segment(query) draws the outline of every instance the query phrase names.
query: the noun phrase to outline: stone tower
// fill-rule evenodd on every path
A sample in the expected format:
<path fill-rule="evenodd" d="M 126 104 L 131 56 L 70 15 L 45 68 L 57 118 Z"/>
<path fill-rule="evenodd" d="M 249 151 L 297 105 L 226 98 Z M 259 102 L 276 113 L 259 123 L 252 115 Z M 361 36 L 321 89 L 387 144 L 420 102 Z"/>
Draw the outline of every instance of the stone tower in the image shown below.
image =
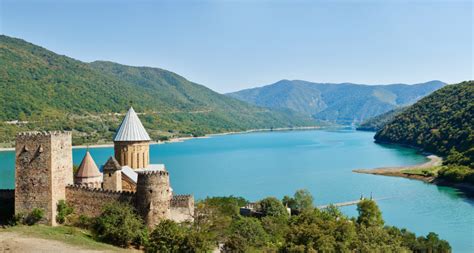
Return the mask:
<path fill-rule="evenodd" d="M 136 207 L 148 227 L 152 228 L 164 219 L 170 219 L 171 216 L 170 211 L 170 205 L 172 193 L 171 194 L 170 188 L 169 175 L 167 171 L 163 169 L 164 170 L 137 170 L 138 175 L 136 197 Z"/>
<path fill-rule="evenodd" d="M 122 176 L 121 167 L 118 162 L 114 157 L 110 157 L 103 167 L 103 189 L 107 190 L 118 191 L 122 191 Z"/>
<path fill-rule="evenodd" d="M 149 144 L 151 140 L 137 115 L 131 106 L 117 131 L 117 132 L 114 138 L 114 147 L 115 157 L 121 166 L 128 166 L 134 169 L 145 168 L 149 165 Z"/>
<path fill-rule="evenodd" d="M 35 208 L 43 209 L 44 213 L 44 217 L 41 223 L 52 225 L 56 225 L 57 202 L 65 199 L 65 187 L 73 183 L 72 154 L 71 132 L 28 132 L 18 134 L 16 138 L 16 170 L 15 179 L 15 214 L 22 213 L 29 213 Z"/>

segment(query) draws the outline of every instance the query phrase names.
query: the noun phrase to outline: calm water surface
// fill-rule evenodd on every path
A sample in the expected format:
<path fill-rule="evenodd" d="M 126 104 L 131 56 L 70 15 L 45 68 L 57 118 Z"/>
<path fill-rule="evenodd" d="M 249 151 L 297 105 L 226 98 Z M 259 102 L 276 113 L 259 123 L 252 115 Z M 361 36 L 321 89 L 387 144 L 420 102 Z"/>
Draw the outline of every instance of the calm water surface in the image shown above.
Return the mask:
<path fill-rule="evenodd" d="M 451 243 L 455 252 L 474 252 L 474 200 L 466 198 L 461 192 L 451 188 L 432 185 L 408 179 L 351 173 L 352 169 L 408 165 L 424 162 L 425 158 L 413 150 L 394 146 L 378 145 L 373 142 L 373 133 L 348 130 L 317 130 L 308 131 L 273 132 L 220 136 L 210 138 L 189 140 L 185 142 L 151 146 L 150 153 L 152 163 L 164 163 L 170 173 L 172 187 L 177 194 L 193 193 L 197 199 L 213 196 L 235 195 L 244 197 L 253 201 L 268 196 L 274 196 L 280 198 L 285 195 L 291 195 L 298 189 L 305 188 L 310 190 L 314 196 L 317 205 L 355 200 L 362 195 L 367 196 L 371 194 L 377 199 L 387 224 L 407 228 L 419 234 L 425 235 L 432 230 Z M 0 188 L 12 188 L 14 184 L 14 152 L 0 152 Z M 91 153 L 97 164 L 102 165 L 113 153 L 113 148 L 92 148 Z M 79 164 L 85 152 L 85 149 L 74 149 L 73 154 L 74 163 Z M 356 215 L 355 206 L 341 208 L 345 213 L 352 216 Z"/>

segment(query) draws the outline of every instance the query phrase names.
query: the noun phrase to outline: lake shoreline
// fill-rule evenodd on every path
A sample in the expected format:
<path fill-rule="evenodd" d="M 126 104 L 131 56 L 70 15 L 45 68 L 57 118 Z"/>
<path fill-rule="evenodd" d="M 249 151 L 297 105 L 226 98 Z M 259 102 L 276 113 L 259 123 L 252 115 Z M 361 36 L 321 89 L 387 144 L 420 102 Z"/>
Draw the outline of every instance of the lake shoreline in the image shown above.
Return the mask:
<path fill-rule="evenodd" d="M 182 142 L 193 139 L 197 139 L 210 138 L 214 136 L 219 136 L 239 134 L 244 134 L 260 132 L 283 131 L 294 131 L 309 130 L 313 130 L 322 129 L 328 127 L 316 126 L 311 126 L 307 127 L 295 127 L 277 128 L 273 128 L 253 129 L 241 131 L 232 131 L 228 132 L 207 134 L 203 136 L 191 137 L 193 136 L 181 137 L 176 137 L 165 141 L 151 142 L 150 145 L 157 145 L 169 143 L 177 143 Z M 76 145 L 72 147 L 73 149 L 86 148 L 107 148 L 115 146 L 113 143 L 104 143 L 102 144 L 80 145 Z M 9 147 L 7 148 L 0 148 L 0 152 L 15 151 L 15 147 Z M 338 128 L 344 128 L 343 126 Z"/>
<path fill-rule="evenodd" d="M 419 164 L 407 166 L 391 167 L 382 167 L 370 169 L 358 169 L 352 170 L 353 172 L 363 174 L 379 175 L 383 176 L 400 177 L 414 180 L 423 181 L 423 182 L 440 186 L 445 186 L 454 188 L 458 189 L 462 191 L 470 198 L 474 198 L 474 185 L 463 183 L 457 183 L 437 178 L 434 176 L 425 176 L 417 174 L 404 173 L 404 171 L 418 169 L 426 169 L 442 165 L 442 158 L 432 154 L 426 156 L 429 160 L 429 161 Z"/>
<path fill-rule="evenodd" d="M 351 171 L 358 173 L 367 174 L 380 175 L 389 176 L 402 177 L 412 179 L 420 180 L 425 182 L 430 183 L 436 178 L 432 177 L 427 177 L 423 176 L 403 173 L 403 171 L 407 170 L 418 169 L 424 169 L 436 166 L 440 166 L 442 163 L 442 158 L 435 155 L 429 155 L 425 156 L 430 160 L 429 161 L 419 164 L 407 166 L 389 167 L 382 167 L 370 169 L 356 169 Z"/>

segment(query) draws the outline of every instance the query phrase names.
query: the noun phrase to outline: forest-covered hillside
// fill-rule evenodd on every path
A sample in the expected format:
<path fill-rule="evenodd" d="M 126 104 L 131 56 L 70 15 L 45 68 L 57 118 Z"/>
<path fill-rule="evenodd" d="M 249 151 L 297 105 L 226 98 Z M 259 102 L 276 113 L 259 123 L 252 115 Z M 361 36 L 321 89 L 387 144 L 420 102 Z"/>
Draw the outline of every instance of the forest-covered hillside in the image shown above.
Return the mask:
<path fill-rule="evenodd" d="M 377 131 L 381 129 L 387 124 L 392 121 L 395 117 L 396 116 L 403 112 L 407 107 L 398 107 L 398 108 L 391 110 L 387 112 L 363 121 L 357 128 L 357 130 L 368 131 Z"/>
<path fill-rule="evenodd" d="M 130 104 L 134 106 L 154 139 L 163 138 L 173 135 L 201 135 L 210 133 L 260 128 L 306 126 L 315 124 L 311 119 L 289 110 L 274 110 L 258 107 L 217 93 L 201 85 L 192 82 L 172 72 L 156 68 L 142 67 L 131 67 L 109 62 L 101 62 L 85 63 L 53 52 L 22 40 L 1 35 L 0 40 L 0 127 L 0 143 L 7 143 L 12 141 L 16 132 L 27 130 L 43 130 L 62 129 L 75 131 L 73 143 L 78 144 L 86 142 L 93 143 L 109 140 Z"/>
<path fill-rule="evenodd" d="M 474 81 L 467 81 L 459 84 L 449 85 L 422 99 L 413 105 L 409 107 L 378 131 L 374 137 L 376 141 L 403 144 L 418 147 L 426 151 L 434 153 L 445 157 L 445 164 L 453 167 L 440 171 L 441 175 L 452 179 L 455 181 L 468 181 L 474 183 Z"/>

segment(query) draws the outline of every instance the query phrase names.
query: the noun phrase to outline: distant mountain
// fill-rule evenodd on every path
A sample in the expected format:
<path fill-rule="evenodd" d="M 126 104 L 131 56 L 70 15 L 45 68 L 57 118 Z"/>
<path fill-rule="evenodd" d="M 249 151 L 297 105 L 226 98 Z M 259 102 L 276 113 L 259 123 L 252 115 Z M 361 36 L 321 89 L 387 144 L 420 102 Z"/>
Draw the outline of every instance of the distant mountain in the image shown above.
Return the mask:
<path fill-rule="evenodd" d="M 361 121 L 381 114 L 401 106 L 405 106 L 413 103 L 434 91 L 444 86 L 446 84 L 440 81 L 433 81 L 412 85 L 402 84 L 380 85 L 367 85 L 347 83 L 334 84 L 328 83 L 315 83 L 298 80 L 281 80 L 279 82 L 259 88 L 248 89 L 227 94 L 227 95 L 253 104 L 270 108 L 285 108 L 303 113 L 316 119 L 348 124 Z"/>
<path fill-rule="evenodd" d="M 118 113 L 124 113 L 132 102 L 137 112 L 141 112 L 142 120 L 154 139 L 164 136 L 184 134 L 202 135 L 208 133 L 243 130 L 254 128 L 289 127 L 315 125 L 310 118 L 288 110 L 273 110 L 252 105 L 220 94 L 167 70 L 145 67 L 132 67 L 110 62 L 101 62 L 85 63 L 53 52 L 22 40 L 1 35 L 0 40 L 0 122 L 0 142 L 10 142 L 17 131 L 36 129 L 40 130 L 63 129 L 76 131 L 74 143 L 95 142 L 110 139 L 121 117 Z M 19 120 L 21 122 L 5 122 Z"/>
<path fill-rule="evenodd" d="M 422 99 L 399 114 L 389 123 L 376 133 L 375 140 L 379 142 L 387 142 L 408 145 L 418 147 L 426 151 L 434 153 L 443 156 L 448 156 L 448 163 L 464 165 L 474 168 L 474 81 L 470 81 L 457 84 L 449 85 L 441 89 Z"/>
<path fill-rule="evenodd" d="M 364 120 L 361 124 L 357 126 L 357 130 L 368 131 L 377 131 L 381 129 L 387 124 L 390 122 L 398 115 L 408 108 L 409 107 L 401 107 L 394 109 L 384 113 L 368 119 Z"/>

